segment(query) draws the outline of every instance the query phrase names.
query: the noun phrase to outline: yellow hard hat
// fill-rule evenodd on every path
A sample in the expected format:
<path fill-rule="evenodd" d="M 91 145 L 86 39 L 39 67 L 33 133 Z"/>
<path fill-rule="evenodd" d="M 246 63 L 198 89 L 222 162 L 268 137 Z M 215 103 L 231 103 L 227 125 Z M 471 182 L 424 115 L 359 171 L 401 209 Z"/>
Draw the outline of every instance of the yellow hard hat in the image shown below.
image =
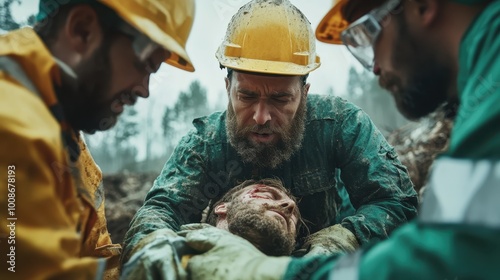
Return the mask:
<path fill-rule="evenodd" d="M 37 16 L 37 21 L 43 20 L 56 11 L 63 5 L 72 4 L 84 4 L 100 3 L 110 8 L 123 20 L 136 29 L 167 50 L 171 52 L 171 56 L 165 60 L 165 62 L 178 68 L 193 72 L 194 68 L 186 51 L 186 43 L 191 30 L 194 18 L 194 0 L 65 0 L 63 4 L 59 4 L 52 0 L 40 0 L 40 10 Z"/>
<path fill-rule="evenodd" d="M 238 70 L 263 73 L 289 75 L 304 75 L 314 70 L 320 66 L 320 58 L 316 54 L 316 50 L 314 34 L 310 23 L 300 10 L 295 7 L 287 0 L 254 0 L 242 6 L 232 18 L 228 26 L 225 39 L 216 52 L 216 56 L 222 66 Z"/>
<path fill-rule="evenodd" d="M 330 11 L 325 15 L 319 24 L 316 29 L 316 37 L 319 41 L 332 44 L 342 44 L 340 34 L 348 27 L 349 23 L 343 16 L 342 11 L 345 5 L 349 0 L 334 0 L 334 4 Z"/>

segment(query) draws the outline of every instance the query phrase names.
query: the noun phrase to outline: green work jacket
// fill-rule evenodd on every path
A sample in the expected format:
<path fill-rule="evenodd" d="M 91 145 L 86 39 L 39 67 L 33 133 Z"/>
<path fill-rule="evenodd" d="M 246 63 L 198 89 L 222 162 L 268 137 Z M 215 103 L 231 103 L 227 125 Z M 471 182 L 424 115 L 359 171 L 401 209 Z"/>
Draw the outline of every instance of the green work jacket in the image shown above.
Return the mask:
<path fill-rule="evenodd" d="M 177 231 L 182 224 L 199 222 L 203 211 L 211 201 L 215 200 L 243 180 L 278 176 L 299 200 L 298 206 L 304 219 L 308 221 L 311 232 L 339 223 L 354 233 L 360 243 L 364 244 L 371 240 L 384 240 L 392 230 L 416 216 L 417 197 L 406 169 L 400 162 L 394 150 L 364 112 L 352 104 L 338 97 L 313 95 L 307 97 L 306 128 L 301 148 L 290 159 L 274 169 L 260 168 L 244 162 L 235 149 L 229 143 L 226 132 L 226 112 L 218 112 L 193 121 L 195 128 L 181 140 L 148 194 L 144 204 L 136 214 L 125 239 L 125 257 L 144 236 L 158 229 L 167 227 Z M 339 173 L 343 184 L 339 183 Z"/>
<path fill-rule="evenodd" d="M 500 62 L 500 1 L 492 1 L 473 22 L 461 41 L 459 56 L 458 90 L 460 105 L 447 154 L 436 160 L 418 220 L 395 231 L 391 238 L 376 245 L 367 247 L 355 254 L 339 258 L 332 256 L 303 259 L 294 259 L 289 265 L 285 279 L 440 279 L 458 280 L 467 279 L 500 279 Z"/>

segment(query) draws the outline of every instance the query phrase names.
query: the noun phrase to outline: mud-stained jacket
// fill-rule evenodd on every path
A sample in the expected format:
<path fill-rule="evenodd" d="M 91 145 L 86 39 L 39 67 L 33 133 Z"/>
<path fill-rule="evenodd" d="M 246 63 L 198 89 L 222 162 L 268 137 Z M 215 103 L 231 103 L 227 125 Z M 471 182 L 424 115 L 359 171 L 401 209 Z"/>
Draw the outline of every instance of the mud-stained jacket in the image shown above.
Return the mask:
<path fill-rule="evenodd" d="M 284 279 L 322 279 L 357 279 L 361 280 L 380 279 L 384 280 L 415 279 L 468 279 L 483 280 L 498 279 L 500 274 L 500 133 L 498 126 L 500 117 L 500 1 L 489 1 L 488 6 L 473 20 L 461 39 L 458 61 L 457 91 L 460 103 L 458 112 L 452 132 L 448 151 L 433 162 L 433 167 L 418 218 L 395 231 L 388 240 L 366 247 L 354 254 L 338 258 L 334 256 L 321 256 L 310 258 L 295 258 L 289 264 Z M 486 1 L 477 0 L 459 1 L 463 4 L 472 4 Z"/>
<path fill-rule="evenodd" d="M 47 49 L 32 29 L 25 28 L 0 36 L 0 180 L 2 184 L 0 191 L 0 244 L 1 260 L 0 279 L 93 279 L 101 277 L 109 257 L 105 280 L 116 277 L 121 245 L 112 244 L 106 225 L 104 213 L 104 198 L 101 180 L 102 175 L 83 142 L 65 123 L 54 90 L 54 85 L 60 83 L 60 69 Z M 73 138 L 73 147 L 69 149 L 68 140 Z M 62 134 L 71 136 L 64 141 Z M 74 163 L 68 158 L 71 153 Z"/>
<path fill-rule="evenodd" d="M 279 177 L 300 201 L 299 206 L 303 217 L 310 222 L 311 233 L 328 226 L 339 223 L 354 233 L 360 243 L 364 244 L 371 240 L 385 239 L 392 230 L 416 216 L 417 197 L 405 167 L 401 165 L 395 152 L 363 111 L 341 98 L 309 94 L 307 98 L 306 128 L 302 146 L 289 160 L 275 169 L 260 169 L 248 163 L 244 163 L 236 151 L 229 143 L 226 133 L 226 112 L 219 112 L 194 120 L 195 129 L 182 138 L 148 194 L 145 202 L 134 218 L 126 236 L 123 256 L 126 260 L 136 244 L 146 235 L 158 229 L 167 227 L 177 231 L 182 224 L 200 221 L 202 212 L 209 202 L 220 197 L 223 193 L 243 180 L 252 178 Z M 349 199 L 355 210 L 352 214 L 340 211 Z M 346 188 L 339 187 L 337 169 Z"/>

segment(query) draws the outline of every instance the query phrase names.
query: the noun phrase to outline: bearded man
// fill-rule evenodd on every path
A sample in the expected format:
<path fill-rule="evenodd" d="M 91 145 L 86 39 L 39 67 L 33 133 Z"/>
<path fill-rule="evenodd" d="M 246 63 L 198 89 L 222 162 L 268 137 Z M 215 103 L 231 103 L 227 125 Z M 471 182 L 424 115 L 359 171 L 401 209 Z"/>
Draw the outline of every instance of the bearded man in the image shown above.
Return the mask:
<path fill-rule="evenodd" d="M 215 227 L 246 239 L 250 244 L 264 254 L 271 256 L 289 256 L 292 252 L 296 243 L 297 232 L 304 223 L 297 205 L 297 200 L 283 185 L 279 179 L 268 178 L 259 180 L 248 180 L 231 189 L 211 207 L 205 224 L 192 224 L 181 226 L 184 231 L 178 232 L 182 236 L 193 229 L 207 229 Z M 124 267 L 121 279 L 183 279 L 187 277 L 185 269 L 186 263 L 180 260 L 187 260 L 186 256 L 194 255 L 198 252 L 187 246 L 183 237 L 166 238 L 162 231 L 157 231 L 154 238 L 150 237 L 141 243 L 141 248 Z M 164 244 L 174 244 L 173 249 L 165 248 Z M 216 262 L 208 265 L 217 266 Z M 170 255 L 166 256 L 167 251 Z"/>
<path fill-rule="evenodd" d="M 147 98 L 149 94 L 148 86 L 151 73 L 155 73 L 163 62 L 183 70 L 195 71 L 185 49 L 194 16 L 194 1 L 174 0 L 163 1 L 153 0 L 40 0 L 35 28 L 25 27 L 0 36 L 0 171 L 0 181 L 4 183 L 0 191 L 0 239 L 0 262 L 4 264 L 0 272 L 0 279 L 114 279 L 118 277 L 119 257 L 122 246 L 113 243 L 107 228 L 102 172 L 93 159 L 80 133 L 108 130 L 116 123 L 125 106 L 134 104 L 138 98 Z"/>
<path fill-rule="evenodd" d="M 417 1 L 393 0 L 339 0 L 318 25 L 317 39 L 334 44 L 343 43 L 365 67 L 379 77 L 380 84 L 390 90 L 401 112 L 410 118 L 418 118 L 437 109 L 445 102 L 459 104 L 447 151 L 435 159 L 418 219 L 396 230 L 388 240 L 367 246 L 353 254 L 342 256 L 321 256 L 299 259 L 266 256 L 243 242 L 236 236 L 212 229 L 197 230 L 186 234 L 186 243 L 195 245 L 203 253 L 190 259 L 188 269 L 191 279 L 361 279 L 498 279 L 500 274 L 500 203 L 500 136 L 498 125 L 500 118 L 500 0 L 421 0 Z M 215 269 L 205 264 L 216 261 L 220 264 Z"/>
<path fill-rule="evenodd" d="M 277 177 L 300 201 L 299 206 L 312 234 L 308 236 L 305 231 L 299 232 L 299 237 L 307 237 L 301 245 L 300 252 L 310 255 L 329 253 L 336 254 L 355 250 L 360 244 L 387 238 L 391 231 L 416 216 L 417 197 L 405 167 L 401 165 L 395 152 L 363 111 L 341 98 L 313 95 L 308 95 L 307 75 L 321 64 L 315 50 L 314 33 L 306 17 L 288 1 L 270 1 L 254 0 L 242 7 L 229 23 L 226 38 L 216 54 L 220 64 L 229 70 L 225 81 L 229 101 L 227 110 L 194 120 L 195 129 L 182 139 L 147 196 L 145 203 L 135 216 L 125 239 L 125 247 L 122 262 L 130 257 L 140 241 L 159 230 L 169 229 L 172 236 L 184 224 L 200 221 L 203 211 L 211 201 L 215 201 L 240 181 L 255 178 Z M 347 211 L 341 206 L 352 203 L 353 208 Z M 342 187 L 338 174 L 346 188 Z"/>

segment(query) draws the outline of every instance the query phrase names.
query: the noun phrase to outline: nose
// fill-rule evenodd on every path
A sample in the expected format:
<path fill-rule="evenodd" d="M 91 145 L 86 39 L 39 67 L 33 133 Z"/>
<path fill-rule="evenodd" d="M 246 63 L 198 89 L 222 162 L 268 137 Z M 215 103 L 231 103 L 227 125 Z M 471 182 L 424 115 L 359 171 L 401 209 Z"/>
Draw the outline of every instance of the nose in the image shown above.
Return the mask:
<path fill-rule="evenodd" d="M 253 118 L 255 122 L 259 125 L 263 125 L 269 121 L 271 120 L 271 115 L 267 105 L 265 101 L 259 101 L 256 106 L 256 107 Z"/>
<path fill-rule="evenodd" d="M 376 63 L 374 63 L 373 69 L 373 73 L 377 76 L 379 76 L 381 72 L 381 70 L 380 66 Z"/>
<path fill-rule="evenodd" d="M 136 95 L 143 98 L 148 98 L 149 96 L 149 83 L 150 75 L 152 74 L 148 74 L 144 76 L 142 82 L 138 85 L 133 88 L 132 92 Z"/>
<path fill-rule="evenodd" d="M 293 200 L 289 199 L 284 199 L 280 204 L 281 207 L 285 213 L 291 216 L 293 214 L 296 207 L 296 203 Z"/>

